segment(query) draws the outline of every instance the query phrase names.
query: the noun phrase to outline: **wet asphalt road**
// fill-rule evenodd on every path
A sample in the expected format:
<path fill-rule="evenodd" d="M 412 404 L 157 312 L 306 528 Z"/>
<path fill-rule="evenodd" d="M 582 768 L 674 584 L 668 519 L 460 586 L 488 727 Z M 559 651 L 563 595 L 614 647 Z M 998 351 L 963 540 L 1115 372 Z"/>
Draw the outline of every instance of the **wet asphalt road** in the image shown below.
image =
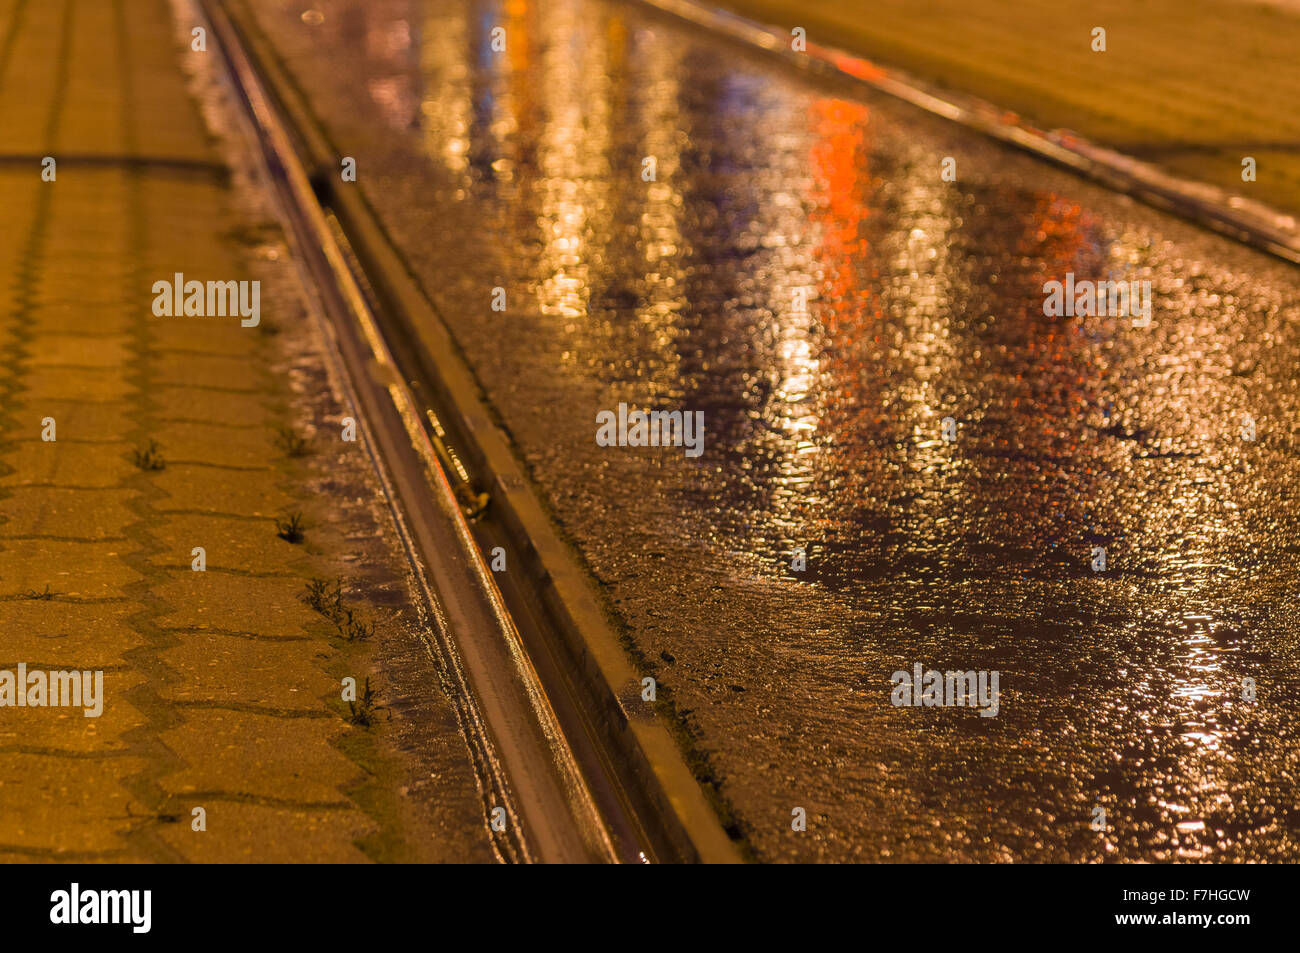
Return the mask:
<path fill-rule="evenodd" d="M 558 520 L 583 554 L 646 665 L 672 692 L 756 856 L 766 860 L 1290 860 L 1300 859 L 1300 717 L 1296 407 L 1299 343 L 1296 271 L 857 87 L 816 80 L 633 6 L 581 0 L 470 3 L 459 0 L 268 0 L 258 12 L 342 153 L 358 159 L 359 182 L 449 323 Z M 595 415 L 619 405 L 705 412 L 705 453 L 596 446 Z M 1151 281 L 1153 322 L 1139 329 L 1126 317 L 1045 317 L 1043 283 L 1066 276 Z M 891 674 L 913 667 L 1000 672 L 999 713 L 891 705 Z M 791 832 L 792 808 L 808 810 L 808 831 Z M 957 182 L 941 180 L 942 158 L 956 159 Z M 491 311 L 492 288 L 506 289 L 507 311 Z M 792 551 L 807 546 L 807 570 L 791 570 Z M 494 26 L 506 27 L 506 51 L 491 49 Z M 645 156 L 656 157 L 656 181 L 642 179 Z M 953 417 L 957 439 L 942 440 L 942 418 Z M 1097 806 L 1107 813 L 1107 830 L 1091 829 Z"/>

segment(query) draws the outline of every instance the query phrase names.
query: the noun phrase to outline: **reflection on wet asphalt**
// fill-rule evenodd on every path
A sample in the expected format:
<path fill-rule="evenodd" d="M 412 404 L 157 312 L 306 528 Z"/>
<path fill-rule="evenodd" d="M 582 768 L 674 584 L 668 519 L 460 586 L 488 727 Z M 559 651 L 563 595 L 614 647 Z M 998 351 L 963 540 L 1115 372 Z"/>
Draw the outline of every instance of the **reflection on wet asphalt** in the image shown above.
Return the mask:
<path fill-rule="evenodd" d="M 448 321 L 561 524 L 582 551 L 649 668 L 673 693 L 760 859 L 1231 860 L 1300 858 L 1300 693 L 1297 681 L 1297 447 L 1292 435 L 1300 341 L 1295 271 L 858 88 L 814 80 L 632 6 L 582 0 L 272 0 L 258 12 L 375 206 Z M 597 447 L 595 415 L 618 406 L 705 411 L 705 453 L 691 460 L 679 450 Z M 1044 317 L 1043 283 L 1066 276 L 1151 281 L 1155 315 L 1146 329 L 1120 317 Z M 913 667 L 1000 672 L 998 717 L 968 709 L 891 706 L 891 674 Z M 808 810 L 808 832 L 791 832 L 791 808 Z M 957 182 L 941 181 L 942 158 L 956 159 Z M 492 311 L 492 288 L 506 288 L 507 311 Z M 795 547 L 807 546 L 807 570 L 790 569 Z M 495 26 L 506 27 L 506 52 L 491 49 Z M 1106 810 L 1108 830 L 1091 829 L 1096 806 Z M 957 439 L 942 439 L 942 418 L 953 417 Z M 1106 571 L 1092 571 L 1095 548 L 1105 548 Z M 646 156 L 656 159 L 655 182 L 642 179 Z"/>

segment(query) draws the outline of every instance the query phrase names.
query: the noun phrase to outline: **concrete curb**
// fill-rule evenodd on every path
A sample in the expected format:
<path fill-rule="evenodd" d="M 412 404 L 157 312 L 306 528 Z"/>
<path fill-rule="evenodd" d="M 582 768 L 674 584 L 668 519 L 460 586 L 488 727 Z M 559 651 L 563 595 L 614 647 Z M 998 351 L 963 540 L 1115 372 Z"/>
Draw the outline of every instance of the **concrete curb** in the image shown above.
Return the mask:
<path fill-rule="evenodd" d="M 642 5 L 781 58 L 798 67 L 853 80 L 1085 176 L 1161 210 L 1167 211 L 1292 263 L 1300 263 L 1300 222 L 1262 203 L 1241 198 L 1212 185 L 1176 178 L 1155 166 L 1091 142 L 1067 130 L 1040 131 L 1018 116 L 976 97 L 937 90 L 901 71 L 887 68 L 838 48 L 807 41 L 805 53 L 792 51 L 789 31 L 691 0 L 635 0 Z"/>
<path fill-rule="evenodd" d="M 441 419 L 474 472 L 494 475 L 491 510 L 518 542 L 527 571 L 589 699 L 593 701 L 604 742 L 630 772 L 638 789 L 628 793 L 650 807 L 663 826 L 654 839 L 668 846 L 674 859 L 712 863 L 738 863 L 742 858 L 694 777 L 671 734 L 640 697 L 641 681 L 603 610 L 576 555 L 560 538 L 523 472 L 507 435 L 495 426 L 479 386 L 443 320 L 392 245 L 358 190 L 330 188 L 328 199 L 377 294 L 426 371 L 426 382 L 435 389 L 435 403 L 451 411 Z M 295 87 L 261 40 L 227 5 L 227 11 L 299 142 L 309 168 L 336 170 L 339 158 L 319 129 Z M 318 176 L 323 190 L 332 176 Z"/>

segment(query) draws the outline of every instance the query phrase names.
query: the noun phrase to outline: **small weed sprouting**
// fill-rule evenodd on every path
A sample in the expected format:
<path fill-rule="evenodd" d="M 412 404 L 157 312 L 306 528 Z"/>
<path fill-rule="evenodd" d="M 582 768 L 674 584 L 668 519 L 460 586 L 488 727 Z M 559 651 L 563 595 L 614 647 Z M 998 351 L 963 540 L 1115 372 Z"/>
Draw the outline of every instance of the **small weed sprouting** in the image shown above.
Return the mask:
<path fill-rule="evenodd" d="M 290 427 L 279 427 L 276 442 L 289 458 L 300 458 L 311 454 L 311 445 L 309 439 Z"/>
<path fill-rule="evenodd" d="M 323 578 L 315 577 L 308 581 L 306 591 L 301 598 L 305 604 L 334 623 L 341 637 L 348 642 L 359 642 L 369 640 L 376 633 L 376 624 L 359 618 L 355 610 L 342 605 L 342 581 L 340 577 L 332 581 Z"/>
<path fill-rule="evenodd" d="M 157 442 L 151 439 L 145 447 L 137 447 L 132 450 L 132 458 L 134 463 L 139 469 L 147 471 L 155 471 L 164 469 L 165 463 L 161 453 L 161 447 Z"/>
<path fill-rule="evenodd" d="M 353 610 L 344 608 L 340 618 L 335 620 L 340 633 L 346 641 L 351 642 L 364 641 L 370 638 L 375 633 L 375 624 L 365 622 L 356 618 Z"/>
<path fill-rule="evenodd" d="M 50 587 L 47 583 L 43 591 L 38 591 L 34 589 L 29 590 L 24 594 L 26 599 L 48 601 L 52 599 L 54 594 L 50 589 Z"/>
<path fill-rule="evenodd" d="M 347 637 L 351 641 L 365 641 L 371 638 L 375 634 L 376 626 L 374 622 L 366 623 L 358 621 L 351 629 Z"/>
<path fill-rule="evenodd" d="M 312 578 L 307 585 L 307 592 L 302 599 L 309 607 L 337 624 L 342 617 L 344 610 L 342 605 L 341 586 L 341 578 L 336 579 L 332 584 L 327 580 L 322 578 Z"/>
<path fill-rule="evenodd" d="M 351 713 L 351 723 L 363 727 L 368 727 L 374 722 L 377 711 L 388 710 L 386 706 L 378 704 L 378 691 L 371 687 L 368 675 L 365 680 L 362 696 L 359 700 L 347 702 Z M 389 717 L 391 721 L 391 711 Z"/>
<path fill-rule="evenodd" d="M 276 517 L 277 536 L 292 544 L 301 544 L 305 538 L 303 531 L 304 525 L 303 516 L 299 511 L 284 517 Z"/>

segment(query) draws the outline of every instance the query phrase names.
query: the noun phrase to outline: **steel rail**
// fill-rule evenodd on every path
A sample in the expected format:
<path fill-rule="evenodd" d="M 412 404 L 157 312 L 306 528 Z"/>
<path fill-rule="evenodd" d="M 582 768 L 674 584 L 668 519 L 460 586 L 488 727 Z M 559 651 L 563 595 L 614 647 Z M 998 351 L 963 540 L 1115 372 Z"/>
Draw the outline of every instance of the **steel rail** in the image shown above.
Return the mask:
<path fill-rule="evenodd" d="M 599 809 L 588 781 L 600 765 L 580 765 L 503 597 L 476 544 L 466 514 L 468 476 L 427 417 L 389 349 L 382 324 L 341 228 L 319 201 L 289 131 L 224 10 L 210 0 L 195 0 L 214 38 L 264 178 L 276 200 L 327 342 L 335 374 L 352 406 L 432 622 L 428 643 L 448 679 L 483 787 L 486 820 L 501 859 L 509 861 L 602 862 L 646 859 L 623 835 L 617 850 L 609 829 L 640 830 L 634 818 L 604 816 L 619 807 L 604 796 Z M 504 810 L 505 829 L 490 824 L 496 808 Z"/>

